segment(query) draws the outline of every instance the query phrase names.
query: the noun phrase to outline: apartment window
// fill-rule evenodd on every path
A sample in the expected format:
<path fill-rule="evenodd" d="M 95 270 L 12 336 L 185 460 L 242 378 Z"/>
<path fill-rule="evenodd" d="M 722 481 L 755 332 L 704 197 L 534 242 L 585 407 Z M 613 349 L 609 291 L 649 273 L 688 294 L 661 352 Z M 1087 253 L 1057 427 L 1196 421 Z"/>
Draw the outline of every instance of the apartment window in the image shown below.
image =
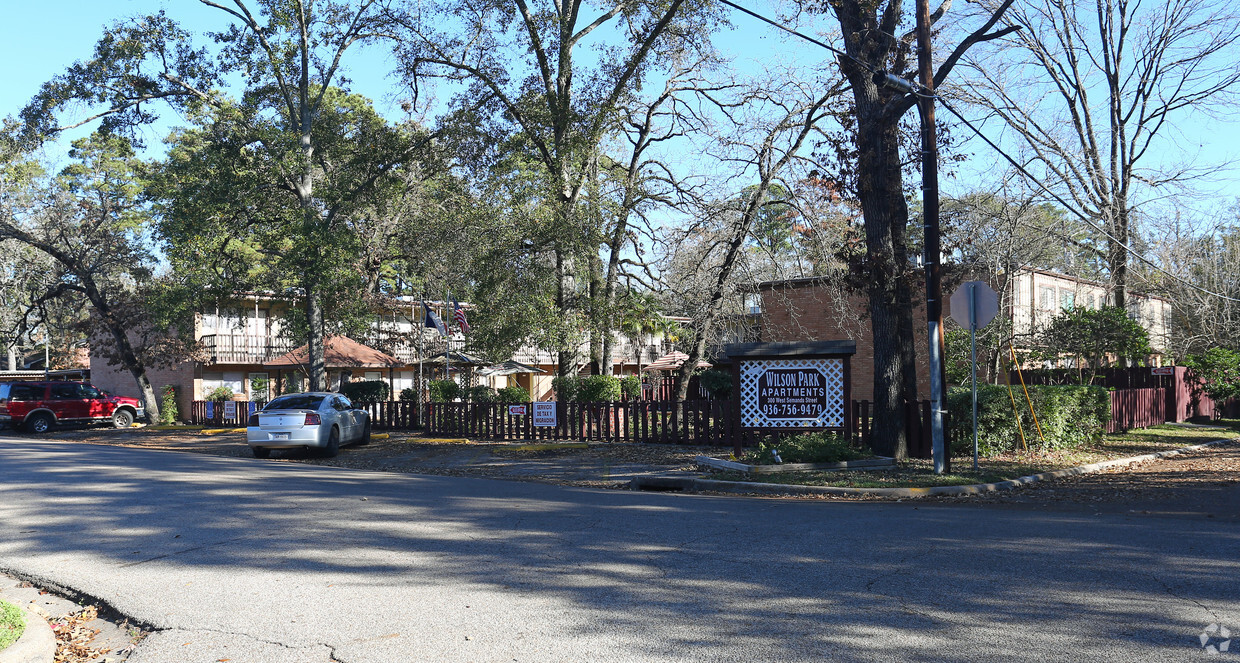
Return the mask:
<path fill-rule="evenodd" d="M 1043 286 L 1039 288 L 1039 308 L 1046 310 L 1051 310 L 1054 308 L 1055 298 L 1055 287 Z"/>
<path fill-rule="evenodd" d="M 1075 304 L 1075 293 L 1067 290 L 1060 290 L 1060 308 L 1063 310 L 1070 310 L 1074 308 Z"/>
<path fill-rule="evenodd" d="M 265 372 L 249 373 L 250 385 L 250 399 L 256 401 L 266 401 L 270 399 L 270 387 L 271 387 L 269 374 Z"/>
<path fill-rule="evenodd" d="M 202 390 L 205 395 L 220 387 L 227 387 L 235 394 L 245 393 L 243 382 L 243 374 L 240 372 L 208 372 L 204 371 L 202 375 Z"/>

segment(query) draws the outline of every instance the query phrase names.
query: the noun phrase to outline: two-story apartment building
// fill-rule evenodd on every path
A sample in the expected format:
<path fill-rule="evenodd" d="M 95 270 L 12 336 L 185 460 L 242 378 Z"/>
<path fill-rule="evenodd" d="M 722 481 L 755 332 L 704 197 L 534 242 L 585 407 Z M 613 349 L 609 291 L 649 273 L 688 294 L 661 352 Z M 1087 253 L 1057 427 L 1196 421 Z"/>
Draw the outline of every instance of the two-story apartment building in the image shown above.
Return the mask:
<path fill-rule="evenodd" d="M 360 338 L 329 337 L 325 354 L 330 388 L 337 389 L 342 381 L 387 380 L 394 395 L 418 385 L 420 380 L 442 379 L 447 369 L 452 379 L 500 388 L 514 383 L 527 389 L 537 401 L 551 397 L 551 382 L 559 370 L 556 353 L 529 347 L 519 349 L 510 360 L 529 366 L 531 371 L 479 371 L 480 362 L 461 363 L 468 339 L 453 324 L 447 343 L 437 330 L 425 328 L 422 299 L 398 298 L 390 300 L 375 316 L 368 331 Z M 282 299 L 260 295 L 246 295 L 231 309 L 213 309 L 197 315 L 194 332 L 203 349 L 202 356 L 170 366 L 148 369 L 148 376 L 157 391 L 169 385 L 176 387 L 179 411 L 187 413 L 192 403 L 217 389 L 226 387 L 239 400 L 264 400 L 289 390 L 305 390 L 304 344 L 290 340 L 285 326 L 288 315 L 301 315 L 301 310 Z M 638 366 L 653 362 L 669 348 L 659 334 L 646 334 L 636 340 L 617 333 L 613 351 L 613 374 L 620 375 L 638 374 Z M 139 396 L 130 373 L 96 358 L 91 361 L 92 379 L 98 387 L 117 394 Z M 445 322 L 451 322 L 443 301 L 429 301 L 432 310 Z M 444 355 L 450 342 L 451 354 L 446 367 Z M 587 356 L 588 348 L 583 345 L 577 354 Z"/>
<path fill-rule="evenodd" d="M 761 283 L 756 290 L 760 298 L 759 333 L 762 341 L 784 341 L 850 339 L 857 342 L 857 353 L 852 363 L 854 393 L 858 399 L 869 398 L 873 391 L 873 342 L 868 313 L 868 298 L 864 293 L 849 290 L 835 279 L 823 276 Z M 1017 352 L 1028 347 L 1038 330 L 1063 310 L 1076 307 L 1100 308 L 1109 301 L 1106 284 L 1043 270 L 1024 268 L 1005 278 L 993 277 L 982 279 L 991 283 L 1000 297 L 1000 316 L 1009 323 Z M 1171 306 L 1169 300 L 1144 294 L 1130 293 L 1128 307 L 1130 316 L 1142 324 L 1149 334 L 1152 347 L 1160 353 L 1167 347 Z M 919 394 L 929 394 L 925 307 L 919 303 L 914 310 L 915 354 L 917 358 Z M 950 290 L 944 293 L 944 319 L 950 316 Z M 1149 358 L 1153 364 L 1161 363 L 1161 354 Z M 913 299 L 918 302 L 925 294 L 919 291 Z"/>

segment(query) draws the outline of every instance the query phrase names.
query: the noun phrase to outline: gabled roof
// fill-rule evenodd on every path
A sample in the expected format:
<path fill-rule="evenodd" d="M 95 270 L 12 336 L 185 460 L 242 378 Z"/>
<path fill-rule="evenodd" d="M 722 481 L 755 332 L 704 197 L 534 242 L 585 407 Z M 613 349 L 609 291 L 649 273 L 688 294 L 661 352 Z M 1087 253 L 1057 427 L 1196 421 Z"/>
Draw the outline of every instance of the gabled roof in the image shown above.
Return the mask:
<path fill-rule="evenodd" d="M 325 363 L 328 368 L 381 368 L 403 366 L 405 362 L 344 336 L 329 336 L 325 341 Z M 300 366 L 308 363 L 308 345 L 304 345 L 296 349 L 264 364 L 269 367 Z"/>
<path fill-rule="evenodd" d="M 663 356 L 653 363 L 642 368 L 642 371 L 670 371 L 679 369 L 688 358 L 687 354 L 677 351 L 673 351 Z M 713 365 L 700 359 L 699 358 L 696 368 L 709 368 Z"/>

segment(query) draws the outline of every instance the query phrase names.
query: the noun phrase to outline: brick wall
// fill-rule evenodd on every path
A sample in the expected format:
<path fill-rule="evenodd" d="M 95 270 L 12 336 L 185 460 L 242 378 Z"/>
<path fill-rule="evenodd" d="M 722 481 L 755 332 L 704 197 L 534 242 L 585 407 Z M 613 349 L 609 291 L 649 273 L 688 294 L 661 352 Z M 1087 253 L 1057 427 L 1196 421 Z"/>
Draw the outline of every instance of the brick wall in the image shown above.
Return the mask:
<path fill-rule="evenodd" d="M 852 395 L 856 400 L 873 400 L 874 377 L 873 342 L 868 311 L 868 298 L 865 294 L 843 293 L 837 286 L 819 281 L 768 284 L 761 291 L 762 305 L 761 338 L 762 342 L 837 340 L 849 339 L 856 342 L 857 352 L 852 361 Z M 914 311 L 915 352 L 918 377 L 918 399 L 929 399 L 929 388 L 927 350 L 927 324 L 924 306 L 916 305 Z M 949 303 L 944 301 L 944 319 L 949 315 Z"/>
<path fill-rule="evenodd" d="M 187 362 L 166 368 L 148 369 L 146 374 L 158 396 L 165 385 L 173 385 L 177 387 L 177 400 L 180 419 L 188 418 L 193 397 L 195 364 Z M 97 387 L 116 395 L 127 396 L 141 399 L 141 393 L 131 373 L 120 366 L 109 366 L 101 358 L 91 356 L 91 383 Z"/>

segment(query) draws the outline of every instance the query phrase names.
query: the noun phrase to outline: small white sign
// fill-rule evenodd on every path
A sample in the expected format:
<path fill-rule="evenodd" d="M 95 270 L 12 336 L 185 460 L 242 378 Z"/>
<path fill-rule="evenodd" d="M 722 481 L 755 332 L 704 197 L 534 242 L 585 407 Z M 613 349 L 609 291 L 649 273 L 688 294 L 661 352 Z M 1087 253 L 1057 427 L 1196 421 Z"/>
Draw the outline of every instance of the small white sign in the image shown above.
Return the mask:
<path fill-rule="evenodd" d="M 533 426 L 538 427 L 555 427 L 557 423 L 555 402 L 536 402 L 532 404 L 533 408 Z"/>
<path fill-rule="evenodd" d="M 527 414 L 527 405 L 509 405 L 508 410 L 509 414 L 513 416 L 523 416 Z"/>
<path fill-rule="evenodd" d="M 235 418 L 237 411 L 237 403 L 234 401 L 224 401 L 224 418 Z"/>
<path fill-rule="evenodd" d="M 1166 366 L 1164 367 L 1151 367 L 1151 375 L 1162 376 L 1171 376 L 1175 375 L 1175 366 Z"/>

